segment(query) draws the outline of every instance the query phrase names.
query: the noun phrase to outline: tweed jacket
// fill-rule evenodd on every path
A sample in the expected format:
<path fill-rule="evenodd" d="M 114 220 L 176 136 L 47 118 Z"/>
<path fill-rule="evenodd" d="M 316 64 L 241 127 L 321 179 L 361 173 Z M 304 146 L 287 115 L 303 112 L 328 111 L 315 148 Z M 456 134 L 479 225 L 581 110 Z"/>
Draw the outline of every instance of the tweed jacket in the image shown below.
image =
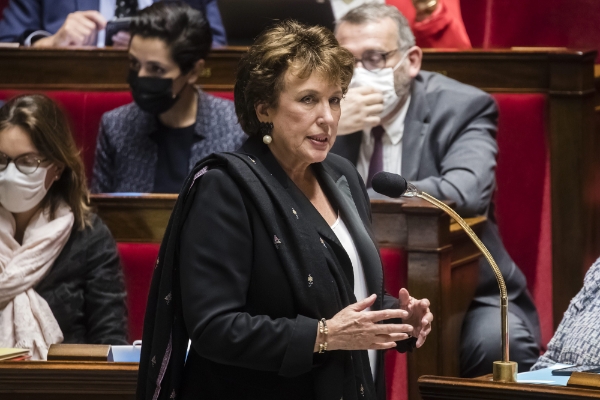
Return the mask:
<path fill-rule="evenodd" d="M 153 133 L 159 128 L 156 116 L 143 111 L 133 102 L 106 113 L 102 116 L 97 143 L 92 183 L 92 193 L 134 192 L 148 193 L 153 191 L 154 181 L 157 162 L 157 144 L 152 138 Z M 233 102 L 199 91 L 195 133 L 197 140 L 192 147 L 189 163 L 189 171 L 201 159 L 215 152 L 234 151 L 247 139 L 238 123 L 234 109 Z"/>
<path fill-rule="evenodd" d="M 577 365 L 600 365 L 600 258 L 594 262 L 586 274 L 583 287 L 580 291 L 571 301 L 556 332 L 548 345 L 548 349 L 531 369 L 535 370 L 548 367 L 558 363 Z"/>

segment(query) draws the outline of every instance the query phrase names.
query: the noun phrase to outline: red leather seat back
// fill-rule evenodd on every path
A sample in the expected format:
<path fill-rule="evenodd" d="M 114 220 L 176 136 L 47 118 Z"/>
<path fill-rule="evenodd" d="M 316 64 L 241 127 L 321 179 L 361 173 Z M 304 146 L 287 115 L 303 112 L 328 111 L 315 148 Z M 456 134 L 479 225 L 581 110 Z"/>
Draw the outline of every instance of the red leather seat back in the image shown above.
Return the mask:
<path fill-rule="evenodd" d="M 526 276 L 528 284 L 539 312 L 543 341 L 544 345 L 549 341 L 553 333 L 552 292 L 552 259 L 550 183 L 550 166 L 546 120 L 547 98 L 542 94 L 494 94 L 499 110 L 499 123 L 497 139 L 499 150 L 497 173 L 497 190 L 495 198 L 497 220 L 503 241 L 510 255 Z"/>
<path fill-rule="evenodd" d="M 129 91 L 90 92 L 80 91 L 41 91 L 60 105 L 66 113 L 71 123 L 72 130 L 76 143 L 81 150 L 88 181 L 92 178 L 96 143 L 101 118 L 104 113 L 131 102 L 132 98 Z M 0 99 L 5 100 L 22 93 L 34 93 L 34 91 L 0 90 Z M 213 95 L 233 101 L 233 92 L 212 92 Z"/>
<path fill-rule="evenodd" d="M 154 268 L 160 247 L 159 243 L 118 243 L 118 248 L 124 273 L 127 292 L 128 322 L 129 324 L 129 339 L 131 342 L 142 338 L 143 328 L 143 324 L 150 285 Z"/>

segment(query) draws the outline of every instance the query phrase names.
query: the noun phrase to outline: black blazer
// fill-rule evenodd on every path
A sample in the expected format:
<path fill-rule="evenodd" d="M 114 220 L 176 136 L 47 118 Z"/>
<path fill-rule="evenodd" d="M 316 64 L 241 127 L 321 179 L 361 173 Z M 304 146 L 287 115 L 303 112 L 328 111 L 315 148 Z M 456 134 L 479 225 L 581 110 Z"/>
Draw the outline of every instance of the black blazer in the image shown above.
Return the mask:
<path fill-rule="evenodd" d="M 115 242 L 109 230 L 99 217 L 92 215 L 92 226 L 81 230 L 74 228 L 72 234 L 49 272 L 35 287 L 36 292 L 46 300 L 64 335 L 64 343 L 104 344 L 123 345 L 127 344 L 127 311 L 125 303 L 126 294 L 123 276 Z"/>
<path fill-rule="evenodd" d="M 273 243 L 273 235 L 267 232 L 257 209 L 225 171 L 212 168 L 203 177 L 182 231 L 180 253 L 182 302 L 184 319 L 192 344 L 185 368 L 181 399 L 310 399 L 314 397 L 311 371 L 319 366 L 323 355 L 313 354 L 318 321 L 301 315 L 291 294 L 291 288 Z M 373 309 L 398 308 L 398 300 L 384 293 L 382 267 L 376 243 L 370 231 L 370 203 L 360 176 L 350 162 L 331 153 L 324 162 L 312 166 L 332 205 L 338 209 L 352 236 L 362 261 L 369 291 L 379 295 Z M 277 165 L 272 153 L 248 142 L 239 151 L 258 158 L 286 189 L 297 203 L 304 218 L 308 217 L 328 244 L 332 245 L 343 268 L 352 268 L 349 259 L 334 233 L 317 211 Z M 384 362 L 383 352 L 379 352 L 375 381 L 378 399 L 385 399 Z M 399 351 L 405 351 L 409 343 L 400 342 Z"/>

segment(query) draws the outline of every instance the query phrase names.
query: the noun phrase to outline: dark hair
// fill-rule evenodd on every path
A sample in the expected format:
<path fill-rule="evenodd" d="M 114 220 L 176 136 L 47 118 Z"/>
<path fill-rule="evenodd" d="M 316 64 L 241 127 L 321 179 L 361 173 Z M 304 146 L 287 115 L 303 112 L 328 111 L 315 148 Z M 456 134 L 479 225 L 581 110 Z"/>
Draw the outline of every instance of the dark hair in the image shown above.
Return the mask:
<path fill-rule="evenodd" d="M 65 201 L 74 214 L 75 226 L 81 229 L 90 224 L 90 213 L 88 192 L 84 167 L 79 151 L 75 143 L 64 113 L 53 100 L 43 95 L 24 95 L 13 98 L 0 108 L 0 132 L 12 126 L 17 126 L 27 132 L 37 150 L 50 161 L 64 165 L 64 170 L 59 180 L 53 184 L 42 201 L 42 208 L 49 207 L 50 218 L 54 218 L 57 207 L 61 201 Z"/>
<path fill-rule="evenodd" d="M 341 85 L 344 95 L 352 78 L 354 67 L 354 58 L 350 52 L 340 46 L 330 30 L 319 26 L 308 26 L 292 20 L 288 20 L 279 23 L 263 32 L 240 60 L 234 91 L 235 109 L 241 127 L 250 137 L 259 133 L 259 122 L 254 105 L 265 104 L 271 107 L 277 107 L 278 98 L 283 88 L 285 73 L 292 65 L 299 78 L 308 78 L 314 71 L 327 79 Z"/>
<path fill-rule="evenodd" d="M 212 42 L 212 34 L 209 25 L 202 12 L 180 1 L 159 1 L 140 11 L 130 24 L 130 34 L 132 38 L 136 35 L 146 38 L 157 38 L 162 40 L 168 45 L 172 57 L 183 73 L 189 72 L 198 60 L 207 58 Z"/>

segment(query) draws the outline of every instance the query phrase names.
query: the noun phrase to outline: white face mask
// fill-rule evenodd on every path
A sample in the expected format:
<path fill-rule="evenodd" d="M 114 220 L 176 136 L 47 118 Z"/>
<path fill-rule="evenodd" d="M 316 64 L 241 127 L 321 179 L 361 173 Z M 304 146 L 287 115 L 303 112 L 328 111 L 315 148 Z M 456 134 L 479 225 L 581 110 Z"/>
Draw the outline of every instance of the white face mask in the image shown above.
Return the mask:
<path fill-rule="evenodd" d="M 371 87 L 380 91 L 383 96 L 383 110 L 380 117 L 384 117 L 392 112 L 401 100 L 397 93 L 395 88 L 394 73 L 406 58 L 407 58 L 408 52 L 406 52 L 394 67 L 383 68 L 376 71 L 370 71 L 361 67 L 355 68 L 352 80 L 351 79 L 350 87 L 363 87 L 361 86 Z"/>
<path fill-rule="evenodd" d="M 48 167 L 44 167 L 40 166 L 36 171 L 28 175 L 24 174 L 18 170 L 13 162 L 10 162 L 5 170 L 0 171 L 0 204 L 8 211 L 12 213 L 20 213 L 28 211 L 32 209 L 39 204 L 47 193 L 45 183 Z"/>

